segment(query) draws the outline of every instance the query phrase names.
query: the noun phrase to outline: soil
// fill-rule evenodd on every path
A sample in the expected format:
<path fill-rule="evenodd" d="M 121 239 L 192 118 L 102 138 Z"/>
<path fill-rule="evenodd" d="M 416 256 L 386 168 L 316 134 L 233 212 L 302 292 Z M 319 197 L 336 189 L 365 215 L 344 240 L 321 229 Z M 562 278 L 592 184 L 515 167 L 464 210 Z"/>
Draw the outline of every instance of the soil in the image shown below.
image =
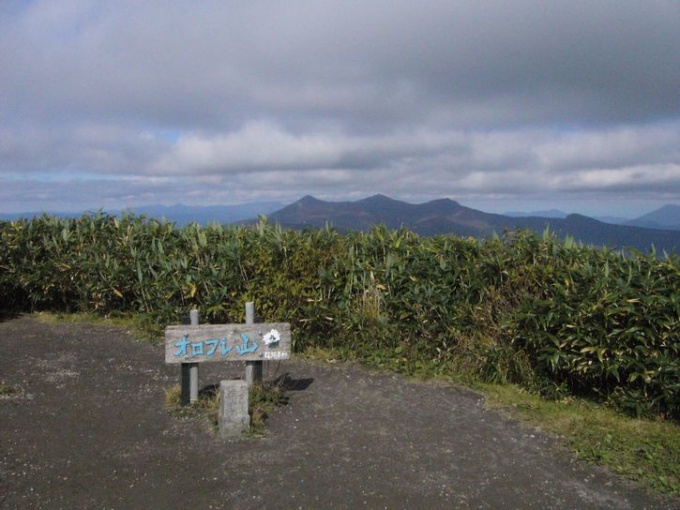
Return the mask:
<path fill-rule="evenodd" d="M 163 347 L 137 342 L 123 329 L 102 325 L 51 324 L 30 315 L 0 321 L 0 383 L 17 391 L 0 396 L 0 508 L 7 509 L 293 509 L 450 509 L 455 508 L 680 509 L 680 499 L 652 495 L 602 469 L 577 460 L 555 439 L 486 408 L 480 395 L 445 384 L 415 382 L 390 374 L 370 372 L 351 364 L 323 364 L 296 360 L 265 363 L 265 378 L 287 377 L 289 404 L 276 410 L 268 417 L 265 437 L 223 440 L 205 419 L 175 419 L 165 407 L 165 390 L 179 383 L 180 367 L 165 364 Z M 241 377 L 244 368 L 237 362 L 201 364 L 199 385 L 212 388 L 222 380 Z"/>

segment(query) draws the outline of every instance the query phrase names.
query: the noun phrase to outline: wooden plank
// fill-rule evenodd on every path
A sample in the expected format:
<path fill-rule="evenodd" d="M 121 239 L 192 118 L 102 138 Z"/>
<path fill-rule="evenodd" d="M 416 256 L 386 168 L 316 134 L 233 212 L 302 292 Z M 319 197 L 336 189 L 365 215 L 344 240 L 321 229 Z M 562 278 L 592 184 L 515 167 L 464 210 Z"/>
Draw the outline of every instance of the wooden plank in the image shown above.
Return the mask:
<path fill-rule="evenodd" d="M 282 360 L 290 358 L 291 344 L 290 323 L 259 323 L 251 324 L 202 325 L 196 326 L 169 326 L 165 332 L 165 363 L 199 363 L 223 361 L 255 361 Z"/>

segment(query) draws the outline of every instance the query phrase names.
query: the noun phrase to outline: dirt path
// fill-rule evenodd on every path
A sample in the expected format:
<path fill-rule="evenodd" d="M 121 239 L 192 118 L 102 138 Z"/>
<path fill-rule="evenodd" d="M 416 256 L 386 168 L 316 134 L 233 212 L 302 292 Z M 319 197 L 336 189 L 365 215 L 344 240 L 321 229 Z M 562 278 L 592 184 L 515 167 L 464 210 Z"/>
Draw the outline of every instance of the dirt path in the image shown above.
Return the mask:
<path fill-rule="evenodd" d="M 179 381 L 179 367 L 165 365 L 162 348 L 134 342 L 123 330 L 96 325 L 45 324 L 30 316 L 0 322 L 0 382 L 18 389 L 16 393 L 0 397 L 0 508 L 7 509 L 222 509 L 300 508 L 441 509 L 461 508 L 660 509 L 680 508 L 680 501 L 653 497 L 603 471 L 574 460 L 551 439 L 484 409 L 478 396 L 443 385 L 410 382 L 392 375 L 374 375 L 354 366 L 323 365 L 296 361 L 266 365 L 265 378 L 288 373 L 296 387 L 289 392 L 290 404 L 276 411 L 269 419 L 267 438 L 224 442 L 201 421 L 173 419 L 164 408 L 164 390 Z M 199 384 L 207 386 L 242 374 L 239 364 L 203 364 Z"/>

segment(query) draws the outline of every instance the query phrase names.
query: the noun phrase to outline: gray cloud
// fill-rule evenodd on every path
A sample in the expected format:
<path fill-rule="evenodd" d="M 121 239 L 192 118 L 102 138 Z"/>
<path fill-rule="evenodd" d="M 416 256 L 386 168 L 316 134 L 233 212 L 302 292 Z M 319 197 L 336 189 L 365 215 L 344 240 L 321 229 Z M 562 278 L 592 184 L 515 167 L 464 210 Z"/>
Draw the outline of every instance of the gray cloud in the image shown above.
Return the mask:
<path fill-rule="evenodd" d="M 118 191 L 120 199 L 135 202 L 235 202 L 261 198 L 292 200 L 308 192 L 338 200 L 380 191 L 407 199 L 448 196 L 460 199 L 515 201 L 532 194 L 605 193 L 634 200 L 634 192 L 657 193 L 658 200 L 680 202 L 680 52 L 680 4 L 675 0 L 601 2 L 579 1 L 479 1 L 331 0 L 224 2 L 218 0 L 162 2 L 97 2 L 86 0 L 8 0 L 0 6 L 0 175 L 5 209 L 16 195 L 40 204 L 40 182 L 51 182 L 46 191 L 72 187 L 91 208 L 111 200 L 101 189 Z"/>

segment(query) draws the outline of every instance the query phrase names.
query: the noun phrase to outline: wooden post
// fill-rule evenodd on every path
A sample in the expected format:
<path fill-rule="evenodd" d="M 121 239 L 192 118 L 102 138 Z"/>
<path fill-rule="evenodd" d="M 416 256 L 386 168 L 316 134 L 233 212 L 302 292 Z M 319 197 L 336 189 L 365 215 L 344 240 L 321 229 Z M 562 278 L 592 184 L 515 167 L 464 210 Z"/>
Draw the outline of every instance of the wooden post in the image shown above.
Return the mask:
<path fill-rule="evenodd" d="M 190 402 L 190 369 L 193 364 L 189 363 L 181 363 L 181 387 L 180 406 L 187 406 Z"/>
<path fill-rule="evenodd" d="M 261 383 L 263 375 L 263 365 L 262 361 L 246 361 L 246 368 L 245 379 L 248 386 L 249 387 L 256 383 Z M 245 306 L 246 316 L 246 325 L 251 325 L 255 323 L 254 302 L 247 302 Z"/>
<path fill-rule="evenodd" d="M 198 390 L 199 368 L 199 363 L 192 363 L 190 369 L 190 402 L 198 402 Z M 199 326 L 199 312 L 196 308 L 190 311 L 190 320 L 192 326 Z"/>
<path fill-rule="evenodd" d="M 181 393 L 180 402 L 183 407 L 198 400 L 198 387 L 199 363 L 181 363 Z M 198 326 L 199 322 L 199 314 L 198 310 L 194 309 L 190 311 L 190 324 L 193 326 Z"/>

